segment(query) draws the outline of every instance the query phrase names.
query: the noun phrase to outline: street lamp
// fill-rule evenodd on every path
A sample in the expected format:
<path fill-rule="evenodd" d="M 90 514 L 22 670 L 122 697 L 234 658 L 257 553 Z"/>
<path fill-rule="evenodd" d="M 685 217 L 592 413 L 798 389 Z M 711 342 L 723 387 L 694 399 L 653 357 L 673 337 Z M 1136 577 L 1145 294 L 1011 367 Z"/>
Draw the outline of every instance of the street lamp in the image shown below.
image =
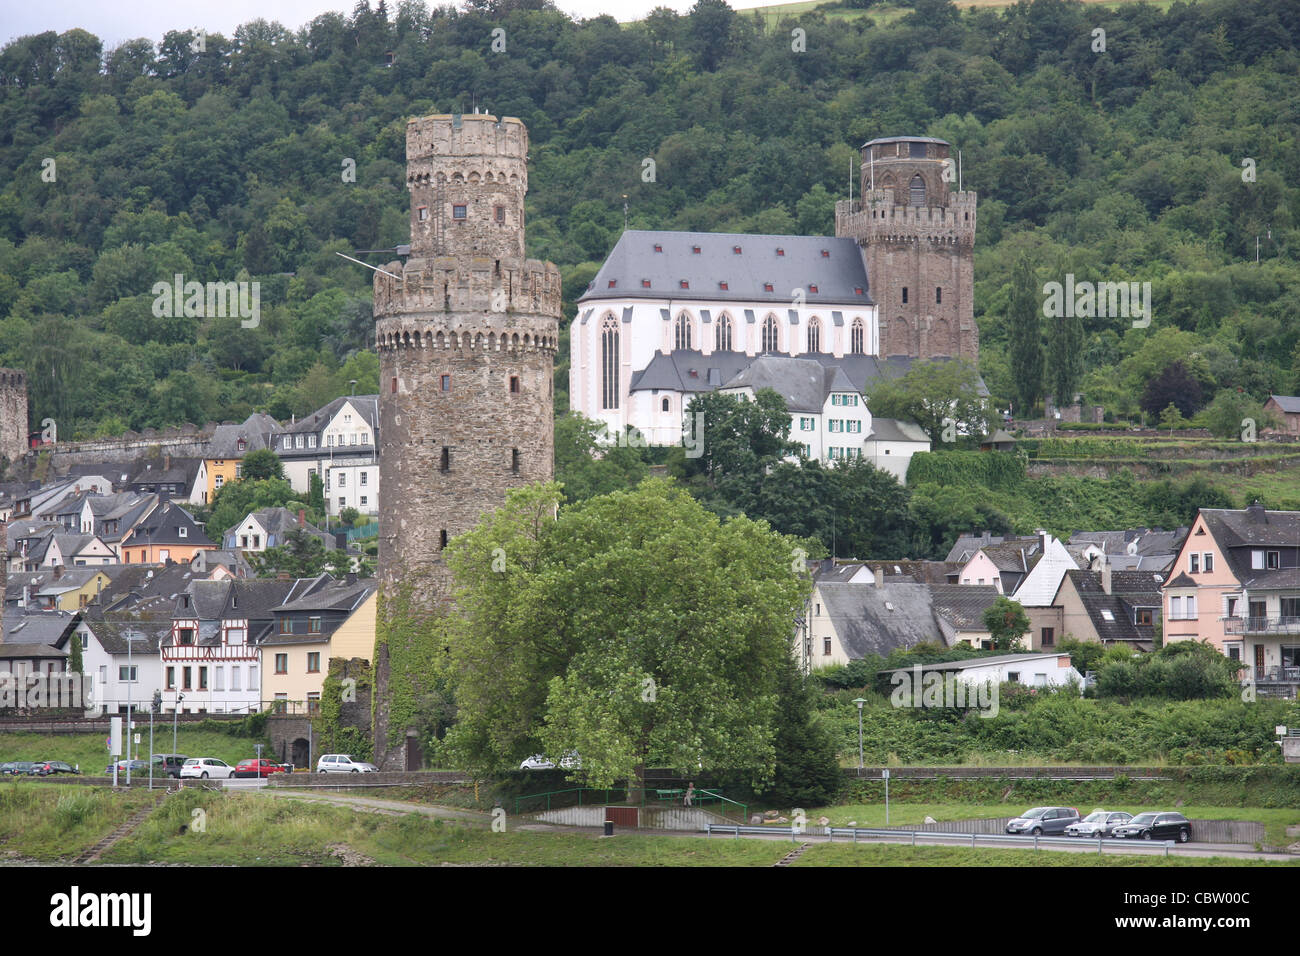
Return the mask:
<path fill-rule="evenodd" d="M 183 694 L 178 694 L 174 709 L 173 732 L 173 754 L 177 753 L 177 721 L 181 703 L 185 699 Z"/>
<path fill-rule="evenodd" d="M 857 698 L 852 702 L 857 705 L 858 713 L 859 758 L 859 771 L 863 770 L 863 748 L 862 725 L 863 706 L 867 701 L 863 698 Z"/>
<path fill-rule="evenodd" d="M 127 769 L 126 784 L 130 787 L 132 766 L 132 752 L 133 712 L 131 696 L 131 686 L 134 680 L 134 672 L 132 660 L 133 645 L 135 641 L 145 639 L 143 635 L 130 631 L 123 636 L 128 646 L 127 701 Z"/>

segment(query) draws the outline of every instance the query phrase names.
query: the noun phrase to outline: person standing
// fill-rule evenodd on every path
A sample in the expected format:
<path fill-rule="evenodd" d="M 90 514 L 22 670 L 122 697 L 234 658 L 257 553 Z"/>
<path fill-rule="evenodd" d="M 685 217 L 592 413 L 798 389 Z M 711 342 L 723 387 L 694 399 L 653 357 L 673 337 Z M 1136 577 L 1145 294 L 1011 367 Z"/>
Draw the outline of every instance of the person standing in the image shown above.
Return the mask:
<path fill-rule="evenodd" d="M 684 806 L 691 807 L 695 790 L 693 782 L 688 782 L 688 787 L 685 794 L 684 801 Z"/>

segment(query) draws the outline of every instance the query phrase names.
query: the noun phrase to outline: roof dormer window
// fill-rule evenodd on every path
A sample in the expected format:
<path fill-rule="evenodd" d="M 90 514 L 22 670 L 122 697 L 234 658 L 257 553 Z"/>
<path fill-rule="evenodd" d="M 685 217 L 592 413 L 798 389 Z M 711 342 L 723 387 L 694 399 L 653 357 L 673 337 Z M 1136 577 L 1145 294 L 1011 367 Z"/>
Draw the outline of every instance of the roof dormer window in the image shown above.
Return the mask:
<path fill-rule="evenodd" d="M 701 246 L 696 245 L 692 247 L 692 253 L 697 255 L 701 253 Z"/>
<path fill-rule="evenodd" d="M 818 285 L 813 284 L 809 286 L 809 291 L 814 294 L 818 293 Z"/>
<path fill-rule="evenodd" d="M 733 253 L 738 255 L 742 253 L 742 247 L 738 245 L 733 246 Z"/>
<path fill-rule="evenodd" d="M 650 279 L 641 279 L 641 288 L 646 289 L 650 288 Z"/>
<path fill-rule="evenodd" d="M 680 282 L 680 288 L 685 289 L 689 289 L 689 284 L 688 280 L 682 279 Z"/>
<path fill-rule="evenodd" d="M 820 250 L 821 257 L 826 258 L 830 258 L 830 251 L 825 249 Z"/>
<path fill-rule="evenodd" d="M 785 252 L 783 248 L 779 247 L 776 250 L 776 256 L 784 256 Z"/>
<path fill-rule="evenodd" d="M 727 281 L 720 281 L 719 284 L 720 290 L 727 291 L 729 287 Z"/>
<path fill-rule="evenodd" d="M 663 253 L 663 248 L 661 244 L 654 244 L 654 253 Z"/>
<path fill-rule="evenodd" d="M 769 293 L 774 291 L 773 283 L 768 282 L 764 284 L 764 291 Z"/>

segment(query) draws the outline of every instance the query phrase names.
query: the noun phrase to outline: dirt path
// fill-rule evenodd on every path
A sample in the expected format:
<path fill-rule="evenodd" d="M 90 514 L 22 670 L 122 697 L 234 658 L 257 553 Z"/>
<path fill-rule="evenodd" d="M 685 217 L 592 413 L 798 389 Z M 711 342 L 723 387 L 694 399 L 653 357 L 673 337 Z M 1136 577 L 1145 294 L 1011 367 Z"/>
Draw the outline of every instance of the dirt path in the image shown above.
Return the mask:
<path fill-rule="evenodd" d="M 252 792 L 264 796 L 290 798 L 313 802 L 320 802 L 383 813 L 396 814 L 414 813 L 435 818 L 488 825 L 491 821 L 491 814 L 485 812 L 455 809 L 434 805 L 429 805 L 336 793 L 326 794 L 287 790 L 279 788 L 264 788 Z"/>

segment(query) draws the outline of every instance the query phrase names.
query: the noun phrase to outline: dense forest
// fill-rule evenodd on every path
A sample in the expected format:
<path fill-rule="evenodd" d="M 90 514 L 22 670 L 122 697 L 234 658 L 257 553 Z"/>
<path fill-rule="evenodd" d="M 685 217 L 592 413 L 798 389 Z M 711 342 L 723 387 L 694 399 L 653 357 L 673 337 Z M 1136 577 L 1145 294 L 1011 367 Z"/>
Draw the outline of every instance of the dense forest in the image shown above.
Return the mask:
<path fill-rule="evenodd" d="M 407 238 L 403 124 L 413 114 L 480 109 L 523 118 L 533 138 L 528 251 L 562 267 L 568 311 L 623 227 L 625 194 L 631 227 L 829 234 L 859 143 L 878 135 L 920 133 L 943 137 L 962 150 L 965 186 L 980 192 L 975 299 L 982 340 L 980 372 L 1000 403 L 1014 399 L 1008 314 L 1016 262 L 1026 256 L 1039 283 L 1064 278 L 1153 282 L 1153 325 L 1139 330 L 1123 319 L 1090 319 L 1082 330 L 1081 391 L 1119 416 L 1137 414 L 1146 384 L 1177 356 L 1207 404 L 1218 390 L 1239 388 L 1254 398 L 1300 390 L 1300 272 L 1295 268 L 1300 172 L 1300 7 L 1289 0 L 1225 0 L 1105 9 L 1055 0 L 960 12 L 945 0 L 914 0 L 914 10 L 881 26 L 870 17 L 814 12 L 777 23 L 702 0 L 684 17 L 662 8 L 626 26 L 607 16 L 576 22 L 540 0 L 473 0 L 467 8 L 359 2 L 351 16 L 326 14 L 297 29 L 256 19 L 229 36 L 176 31 L 107 48 L 84 30 L 19 37 L 0 52 L 0 363 L 29 370 L 33 421 L 53 416 L 64 439 L 191 421 L 236 420 L 259 408 L 281 417 L 308 411 L 349 387 L 376 388 L 367 272 L 333 253 L 390 247 Z M 155 318 L 150 287 L 179 273 L 201 282 L 255 279 L 261 283 L 261 324 L 245 330 L 236 319 Z M 557 409 L 566 407 L 567 358 L 557 366 Z M 806 53 L 792 50 L 793 28 L 806 31 Z M 654 182 L 642 181 L 643 159 L 655 159 Z"/>

